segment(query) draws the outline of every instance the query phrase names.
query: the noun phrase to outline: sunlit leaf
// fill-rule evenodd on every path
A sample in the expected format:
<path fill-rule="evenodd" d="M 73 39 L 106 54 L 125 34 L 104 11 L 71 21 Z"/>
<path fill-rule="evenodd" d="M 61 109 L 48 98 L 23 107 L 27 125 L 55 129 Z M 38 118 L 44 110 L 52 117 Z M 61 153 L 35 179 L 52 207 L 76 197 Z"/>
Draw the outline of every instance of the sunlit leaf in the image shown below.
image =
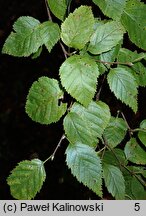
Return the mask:
<path fill-rule="evenodd" d="M 75 103 L 72 107 L 70 111 L 64 119 L 64 128 L 68 139 L 71 143 L 80 142 L 84 143 L 90 146 L 96 147 L 98 142 L 97 138 L 101 138 L 102 134 L 108 123 L 110 118 L 110 114 L 109 107 L 104 103 L 100 101 L 96 102 L 91 102 L 87 108 L 86 108 L 81 105 L 77 103 Z"/>
<path fill-rule="evenodd" d="M 64 20 L 67 8 L 67 1 L 65 0 L 48 0 L 48 4 L 51 11 L 58 19 L 63 20 Z"/>
<path fill-rule="evenodd" d="M 46 175 L 43 162 L 41 160 L 37 159 L 34 159 L 30 161 L 26 160 L 21 162 L 12 170 L 10 175 L 7 179 L 7 182 L 10 187 L 11 192 L 12 196 L 16 199 L 23 200 L 28 200 L 33 199 L 36 195 L 41 189 L 44 181 L 45 181 Z"/>
<path fill-rule="evenodd" d="M 11 55 L 20 57 L 24 56 L 28 56 L 32 54 L 37 52 L 40 47 L 41 47 L 44 43 L 50 52 L 52 48 L 59 39 L 60 37 L 60 29 L 58 25 L 49 21 L 47 21 L 41 24 L 40 23 L 39 21 L 32 17 L 26 16 L 17 19 L 13 26 L 14 32 L 11 32 L 11 33 L 8 37 L 3 47 L 3 48 L 2 52 Z"/>
<path fill-rule="evenodd" d="M 27 97 L 26 106 L 26 112 L 32 120 L 38 122 L 42 124 L 50 124 L 50 123 L 58 121 L 62 116 L 65 112 L 67 107 L 65 103 L 60 103 L 62 104 L 58 105 L 59 101 L 63 96 L 63 92 L 60 88 L 57 80 L 48 78 L 49 77 L 42 77 L 33 83 L 29 91 L 29 93 Z"/>
<path fill-rule="evenodd" d="M 85 106 L 87 106 L 91 101 L 96 91 L 97 77 L 99 76 L 99 72 L 98 67 L 95 61 L 87 57 L 78 55 L 75 55 L 70 57 L 61 65 L 60 70 L 60 74 L 61 82 L 63 86 L 67 91 L 73 97 L 78 101 Z"/>
<path fill-rule="evenodd" d="M 93 54 L 100 54 L 102 53 L 110 50 L 115 46 L 122 40 L 124 32 L 124 29 L 122 25 L 118 22 L 114 21 L 110 21 L 110 22 L 101 25 L 97 27 L 90 40 L 90 42 L 88 50 L 90 52 Z"/>
<path fill-rule="evenodd" d="M 94 27 L 94 19 L 92 11 L 90 7 L 86 6 L 81 6 L 74 11 L 74 12 L 69 14 L 69 15 L 62 24 L 61 29 L 61 38 L 66 45 L 77 49 L 82 49 L 89 40 L 91 35 L 92 35 Z"/>
<path fill-rule="evenodd" d="M 118 20 L 119 20 L 122 14 L 125 7 L 126 1 L 127 0 L 92 0 L 95 4 L 99 6 L 102 12 L 107 16 L 113 19 Z"/>

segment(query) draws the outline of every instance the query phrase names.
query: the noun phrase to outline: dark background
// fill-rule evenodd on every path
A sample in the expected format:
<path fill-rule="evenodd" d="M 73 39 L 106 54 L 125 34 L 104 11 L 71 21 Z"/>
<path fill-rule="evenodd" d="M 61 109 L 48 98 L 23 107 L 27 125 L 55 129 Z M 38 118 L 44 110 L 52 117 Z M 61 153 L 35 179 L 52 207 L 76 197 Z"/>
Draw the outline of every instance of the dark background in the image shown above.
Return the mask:
<path fill-rule="evenodd" d="M 41 160 L 45 160 L 50 155 L 51 155 L 63 133 L 62 125 L 62 121 L 48 126 L 41 125 L 32 121 L 25 112 L 25 104 L 28 91 L 34 81 L 43 75 L 51 77 L 57 77 L 59 67 L 64 60 L 61 48 L 58 44 L 57 46 L 55 46 L 50 55 L 44 48 L 42 55 L 37 59 L 33 60 L 30 58 L 18 58 L 6 55 L 0 55 L 0 199 L 14 199 L 10 194 L 9 187 L 6 182 L 6 179 L 10 172 L 16 165 L 19 162 L 26 159 L 31 159 L 37 155 Z M 34 199 L 99 199 L 99 197 L 97 196 L 77 181 L 71 174 L 65 163 L 65 157 L 64 153 L 67 146 L 67 141 L 63 141 L 60 149 L 58 149 L 56 156 L 53 162 L 47 162 L 45 166 L 47 174 L 46 180 L 40 193 Z M 32 16 L 42 22 L 48 19 L 44 0 L 26 0 L 22 1 L 18 0 L 0 0 L 0 48 L 3 45 L 5 40 L 12 30 L 12 25 L 17 18 L 21 16 Z M 146 117 L 144 108 L 145 106 L 145 90 L 141 87 L 139 97 L 139 111 L 135 116 L 131 111 L 131 110 L 115 99 L 112 94 L 106 93 L 108 92 L 108 88 L 105 83 L 105 92 L 102 99 L 111 106 L 111 111 L 114 116 L 119 108 L 124 110 L 131 127 L 137 126 L 140 120 Z M 89 1 L 79 1 L 74 1 L 72 8 L 79 7 L 81 3 L 86 5 Z M 127 42 L 126 42 L 127 46 L 133 46 Z M 54 21 L 58 20 L 53 17 Z M 105 197 L 109 197 L 108 193 Z M 97 7 L 93 9 L 96 11 Z"/>

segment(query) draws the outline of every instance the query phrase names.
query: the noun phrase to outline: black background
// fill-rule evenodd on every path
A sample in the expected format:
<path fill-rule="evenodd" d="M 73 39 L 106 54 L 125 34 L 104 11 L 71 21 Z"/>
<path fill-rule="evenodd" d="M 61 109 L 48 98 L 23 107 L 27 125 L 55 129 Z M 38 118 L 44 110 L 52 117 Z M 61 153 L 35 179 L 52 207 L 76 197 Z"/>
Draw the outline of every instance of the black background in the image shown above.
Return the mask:
<path fill-rule="evenodd" d="M 40 77 L 45 75 L 46 76 L 57 78 L 59 67 L 64 60 L 64 57 L 61 49 L 59 45 L 55 45 L 50 55 L 44 48 L 42 54 L 38 59 L 32 60 L 31 57 L 27 58 L 18 58 L 6 55 L 1 55 L 0 58 L 0 199 L 14 199 L 10 194 L 9 187 L 6 182 L 6 179 L 10 172 L 16 165 L 19 162 L 26 159 L 31 159 L 37 155 L 41 160 L 45 160 L 53 151 L 63 133 L 62 125 L 62 121 L 48 126 L 41 125 L 32 121 L 25 112 L 25 104 L 28 91 L 34 81 L 35 81 Z M 53 162 L 48 162 L 45 166 L 47 174 L 46 180 L 40 193 L 34 199 L 99 199 L 99 197 L 97 196 L 77 181 L 71 174 L 65 163 L 65 157 L 64 153 L 67 146 L 67 141 L 63 141 L 62 145 L 58 150 L 55 158 Z M 21 16 L 32 16 L 42 22 L 48 19 L 47 13 L 44 0 L 26 0 L 22 1 L 18 0 L 0 0 L 0 45 L 1 49 L 5 40 L 12 30 L 12 25 L 17 18 Z M 140 88 L 139 101 L 139 111 L 136 115 L 128 108 L 114 98 L 112 94 L 108 93 L 108 88 L 105 83 L 105 91 L 101 99 L 110 105 L 112 114 L 115 115 L 117 110 L 120 108 L 124 111 L 131 127 L 137 126 L 140 120 L 146 117 L 145 112 L 145 92 L 144 88 Z M 86 4 L 90 1 L 75 1 L 71 9 L 73 9 L 81 4 Z M 125 41 L 126 46 L 135 49 L 135 47 L 127 41 Z M 105 189 L 106 197 L 104 198 L 110 198 Z M 55 17 L 53 17 L 54 21 L 60 23 Z M 93 7 L 94 11 L 98 11 L 97 7 Z"/>

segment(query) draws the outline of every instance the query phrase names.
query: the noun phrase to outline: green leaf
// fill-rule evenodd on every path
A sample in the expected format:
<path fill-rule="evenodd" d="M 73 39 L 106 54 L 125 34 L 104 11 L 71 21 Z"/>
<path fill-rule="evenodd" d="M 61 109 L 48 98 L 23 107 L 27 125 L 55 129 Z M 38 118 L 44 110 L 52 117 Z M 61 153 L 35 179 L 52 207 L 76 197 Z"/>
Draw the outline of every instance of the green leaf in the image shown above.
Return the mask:
<path fill-rule="evenodd" d="M 69 145 L 66 151 L 66 161 L 68 166 L 71 170 L 72 174 L 76 177 L 79 182 L 81 182 L 90 189 L 94 192 L 99 196 L 102 197 L 102 170 L 101 163 L 100 159 L 94 150 L 90 147 L 84 144 L 77 142 L 79 143 L 71 144 Z"/>
<path fill-rule="evenodd" d="M 126 1 L 127 0 L 101 0 L 103 1 L 99 0 L 91 0 L 98 6 L 99 6 L 103 13 L 107 16 L 115 20 L 119 20 L 122 14 L 125 7 Z"/>
<path fill-rule="evenodd" d="M 134 77 L 129 71 L 124 68 L 120 67 L 112 69 L 111 69 L 109 74 L 108 75 L 108 82 L 111 90 L 115 95 L 115 96 L 127 105 L 132 108 L 135 113 L 137 110 L 137 93 L 138 95 L 137 88 L 137 84 Z"/>
<path fill-rule="evenodd" d="M 126 190 L 126 195 L 127 195 L 129 196 L 125 196 L 129 198 L 129 197 L 133 200 L 145 200 L 146 198 L 146 193 L 145 189 L 141 183 L 137 178 L 137 177 L 143 181 L 140 175 L 131 175 L 131 173 L 130 173 L 125 169 L 123 173 L 124 174 Z M 133 173 L 135 174 L 135 170 L 139 168 L 137 167 L 138 168 L 131 166 L 126 167 Z"/>
<path fill-rule="evenodd" d="M 121 118 L 117 118 L 111 117 L 110 121 L 104 132 L 104 136 L 109 146 L 112 148 L 116 147 L 117 145 L 121 143 L 121 142 L 124 138 L 126 134 L 127 128 L 127 127 L 124 120 Z"/>
<path fill-rule="evenodd" d="M 118 44 L 110 50 L 99 55 L 99 60 L 103 61 L 104 62 L 114 62 L 117 57 L 118 54 L 121 46 L 121 43 Z M 106 67 L 110 68 L 111 65 L 110 64 L 106 64 Z M 103 66 L 103 63 L 102 64 Z"/>
<path fill-rule="evenodd" d="M 110 111 L 108 105 L 101 101 L 95 102 L 92 101 L 88 106 L 87 108 L 84 107 L 77 103 L 74 104 L 71 109 L 71 112 L 74 112 L 78 114 L 86 123 L 89 129 L 87 130 L 91 131 L 91 135 L 93 138 L 96 137 L 101 138 L 101 137 L 103 134 L 104 130 L 107 126 L 109 122 L 111 116 Z"/>
<path fill-rule="evenodd" d="M 103 24 L 97 27 L 95 31 L 90 39 L 90 43 L 88 49 L 88 51 L 92 53 L 93 54 L 100 54 L 102 53 L 110 50 L 115 46 L 121 41 L 123 37 L 124 29 L 122 25 L 118 22 L 114 21 L 110 21 L 105 24 Z"/>
<path fill-rule="evenodd" d="M 128 166 L 128 167 L 132 172 L 133 174 L 137 175 L 141 176 L 140 175 L 144 177 L 142 178 L 146 178 L 146 167 L 144 166 Z"/>
<path fill-rule="evenodd" d="M 36 51 L 38 52 L 36 52 L 33 54 L 32 54 L 31 58 L 34 59 L 38 58 L 41 54 L 42 52 L 42 47 L 41 47 Z"/>
<path fill-rule="evenodd" d="M 110 69 L 111 65 L 112 64 L 107 64 L 101 63 L 102 61 L 105 62 L 114 62 L 117 57 L 119 50 L 121 46 L 121 43 L 118 44 L 110 50 L 106 52 L 96 55 L 93 55 L 86 51 L 88 50 L 85 47 L 85 51 L 83 48 L 80 52 L 80 55 L 85 56 L 94 60 L 94 62 L 95 60 L 97 64 L 99 69 L 100 74 L 106 73 L 104 72 L 107 71 L 109 67 Z"/>
<path fill-rule="evenodd" d="M 46 47 L 47 48 L 50 53 L 51 51 L 54 46 L 58 41 L 60 38 L 60 26 L 59 28 L 58 24 L 48 21 L 47 21 L 43 23 L 39 26 L 38 31 L 40 35 L 40 39 Z"/>
<path fill-rule="evenodd" d="M 61 65 L 60 70 L 60 74 L 61 82 L 63 86 L 69 94 L 82 104 L 86 106 L 90 103 L 96 91 L 97 77 L 99 76 L 99 72 L 98 67 L 95 61 L 89 58 L 84 56 L 74 55 L 65 60 L 65 62 Z"/>
<path fill-rule="evenodd" d="M 10 187 L 11 192 L 12 196 L 16 199 L 23 200 L 28 200 L 33 199 L 36 195 L 41 189 L 44 181 L 45 181 L 46 175 L 43 162 L 41 160 L 37 159 L 34 159 L 30 161 L 26 160 L 21 162 L 12 170 L 10 175 L 7 179 L 7 182 Z"/>
<path fill-rule="evenodd" d="M 138 164 L 140 164 L 145 165 L 146 163 L 146 152 L 140 147 L 135 138 L 131 138 L 129 142 L 128 141 L 124 149 L 125 154 L 127 159 L 132 162 Z"/>
<path fill-rule="evenodd" d="M 146 125 L 146 120 L 143 120 L 140 125 L 140 129 L 141 129 L 145 130 L 145 131 L 140 131 L 138 132 L 138 136 L 141 142 L 146 146 Z"/>
<path fill-rule="evenodd" d="M 97 146 L 98 141 L 97 138 L 101 138 L 102 134 L 108 123 L 110 118 L 110 114 L 109 107 L 104 103 L 100 101 L 96 102 L 91 102 L 87 108 L 86 108 L 81 105 L 77 103 L 76 103 L 72 106 L 71 110 L 64 119 L 64 129 L 68 139 L 71 143 L 74 143 L 78 141 L 94 147 Z"/>
<path fill-rule="evenodd" d="M 67 8 L 67 5 L 66 0 L 48 0 L 48 4 L 51 11 L 57 18 L 63 21 L 64 20 Z"/>
<path fill-rule="evenodd" d="M 108 190 L 112 195 L 114 197 L 118 200 L 121 200 L 125 198 L 125 181 L 122 173 L 118 167 L 108 164 L 105 164 L 104 162 L 103 167 L 103 175 L 105 183 L 106 186 Z"/>
<path fill-rule="evenodd" d="M 143 186 L 136 177 L 133 177 L 131 180 L 131 187 L 132 193 L 135 199 L 140 200 L 146 200 L 146 191 L 144 187 Z"/>
<path fill-rule="evenodd" d="M 127 63 L 125 62 L 133 63 L 132 67 L 128 68 L 127 66 L 122 66 L 124 67 L 132 73 L 136 79 L 136 80 L 138 84 L 138 85 L 142 86 L 146 86 L 146 68 L 143 63 L 139 62 L 146 57 L 145 53 L 141 53 L 133 52 L 130 50 L 123 48 L 121 49 L 120 50 L 118 56 L 118 61 L 120 62 Z"/>
<path fill-rule="evenodd" d="M 124 63 L 129 62 L 134 64 L 132 67 L 133 69 L 133 67 L 135 64 L 135 63 L 139 62 L 140 61 L 146 57 L 146 54 L 142 52 L 143 53 L 137 53 L 137 51 L 132 52 L 132 51 L 125 48 L 121 48 L 119 51 L 118 56 L 118 61 L 122 62 Z"/>
<path fill-rule="evenodd" d="M 120 167 L 120 164 L 121 164 L 126 165 L 128 164 L 126 163 L 128 163 L 125 155 L 123 150 L 119 149 L 120 148 L 116 148 L 111 151 L 107 150 L 106 150 L 103 156 L 103 162 L 109 164 L 116 166 L 119 166 Z M 119 162 L 121 163 L 119 164 Z"/>
<path fill-rule="evenodd" d="M 25 57 L 37 52 L 40 47 L 41 47 L 44 43 L 50 52 L 52 48 L 59 39 L 60 37 L 60 30 L 58 25 L 49 21 L 40 24 L 40 22 L 32 17 L 24 16 L 25 17 L 21 17 L 14 23 L 13 28 L 15 32 L 12 32 L 8 37 L 3 47 L 2 52 L 11 55 L 20 57 L 25 56 Z"/>
<path fill-rule="evenodd" d="M 93 145 L 97 144 L 97 137 L 93 138 L 89 128 L 86 121 L 83 119 L 77 114 L 73 112 L 69 112 L 64 119 L 64 129 L 66 134 L 69 141 L 70 142 L 74 143 L 78 141 L 86 143 L 90 146 L 95 146 Z"/>
<path fill-rule="evenodd" d="M 49 77 L 42 77 L 33 83 L 30 89 L 29 93 L 27 97 L 26 108 L 26 112 L 32 120 L 38 122 L 42 124 L 49 124 L 53 122 L 57 122 L 62 116 L 66 111 L 67 105 L 63 103 L 62 102 L 59 106 L 57 101 L 63 97 L 63 92 L 60 88 L 57 80 L 48 78 Z"/>
<path fill-rule="evenodd" d="M 67 46 L 72 47 L 78 49 L 82 49 L 89 40 L 91 35 L 92 35 L 94 27 L 94 17 L 92 12 L 91 7 L 85 6 L 81 6 L 68 16 L 62 24 L 61 29 L 61 38 L 62 40 Z"/>
<path fill-rule="evenodd" d="M 128 34 L 130 38 L 130 40 L 134 43 L 139 47 L 145 50 L 146 48 L 146 39 L 145 41 L 146 35 L 145 21 L 146 19 L 146 5 L 138 0 L 127 0 L 127 2 L 126 6 L 124 10 L 124 12 L 121 18 L 121 21 L 124 26 L 128 32 Z"/>

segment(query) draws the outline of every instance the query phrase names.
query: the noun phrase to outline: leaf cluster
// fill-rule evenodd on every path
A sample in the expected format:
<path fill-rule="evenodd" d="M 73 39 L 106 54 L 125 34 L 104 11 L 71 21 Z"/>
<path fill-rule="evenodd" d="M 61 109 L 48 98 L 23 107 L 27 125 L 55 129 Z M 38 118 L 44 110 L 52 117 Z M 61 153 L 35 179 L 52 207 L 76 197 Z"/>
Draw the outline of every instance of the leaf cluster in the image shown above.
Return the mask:
<path fill-rule="evenodd" d="M 69 144 L 66 150 L 66 164 L 71 170 L 71 172 L 76 178 L 100 197 L 104 197 L 103 190 L 103 184 L 115 199 L 146 199 L 146 172 L 145 168 L 146 162 L 146 154 L 145 150 L 146 144 L 146 119 L 140 123 L 139 128 L 131 129 L 128 124 L 122 111 L 120 116 L 112 116 L 109 105 L 100 99 L 100 95 L 102 88 L 98 83 L 99 79 L 104 76 L 104 81 L 106 79 L 110 90 L 118 100 L 125 104 L 135 113 L 138 111 L 138 86 L 146 87 L 146 70 L 145 66 L 146 34 L 145 22 L 146 18 L 146 5 L 138 0 L 105 0 L 101 1 L 97 0 L 92 0 L 95 4 L 107 18 L 103 19 L 94 15 L 91 7 L 82 5 L 67 15 L 72 1 L 60 0 L 48 0 L 49 21 L 41 23 L 35 18 L 26 16 L 18 18 L 13 26 L 13 30 L 6 40 L 2 52 L 11 55 L 21 57 L 31 56 L 34 58 L 39 56 L 43 50 L 44 45 L 50 53 L 56 43 L 61 45 L 65 59 L 58 70 L 59 80 L 43 76 L 33 83 L 28 93 L 25 108 L 26 112 L 31 119 L 36 122 L 47 125 L 58 121 L 63 117 L 63 124 L 64 134 L 53 154 L 43 162 L 37 159 L 20 162 L 11 173 L 7 180 L 12 196 L 18 199 L 31 199 L 35 197 L 36 193 L 40 191 L 46 176 L 44 165 L 47 161 L 54 158 L 57 148 L 65 137 L 68 140 Z M 129 40 L 142 50 L 141 52 L 133 51 L 125 48 L 123 44 L 125 34 L 128 34 Z M 64 102 L 66 92 L 73 98 L 71 104 Z M 50 11 L 61 21 L 60 25 L 52 21 Z M 128 140 L 124 139 L 128 133 Z M 120 145 L 124 141 L 124 148 Z"/>

